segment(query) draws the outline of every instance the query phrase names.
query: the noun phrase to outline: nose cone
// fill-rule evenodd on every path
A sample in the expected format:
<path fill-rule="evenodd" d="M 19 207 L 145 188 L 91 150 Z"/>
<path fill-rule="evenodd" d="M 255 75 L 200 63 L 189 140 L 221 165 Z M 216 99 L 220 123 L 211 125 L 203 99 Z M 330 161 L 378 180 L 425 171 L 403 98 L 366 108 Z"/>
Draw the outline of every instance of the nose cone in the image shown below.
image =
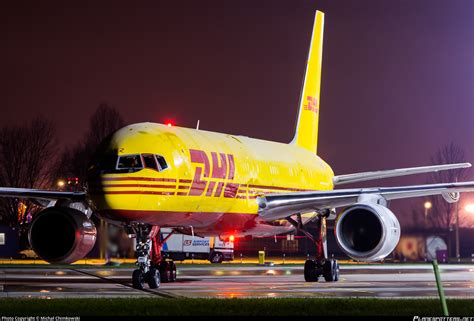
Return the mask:
<path fill-rule="evenodd" d="M 88 179 L 89 197 L 97 211 L 102 215 L 115 220 L 130 220 L 131 215 L 137 215 L 141 208 L 141 201 L 143 197 L 153 197 L 153 204 L 159 204 L 159 195 L 154 188 L 149 187 L 150 184 L 157 184 L 156 180 L 163 180 L 162 166 L 166 166 L 165 158 L 157 156 L 165 154 L 169 147 L 166 143 L 167 132 L 163 130 L 164 125 L 148 123 L 142 123 L 124 127 L 108 137 L 98 148 L 88 172 Z M 171 174 L 168 169 L 165 174 Z"/>
<path fill-rule="evenodd" d="M 88 170 L 88 193 L 91 201 L 98 212 L 110 218 L 116 219 L 120 219 L 120 215 L 116 211 L 135 210 L 138 208 L 141 196 L 140 191 L 140 186 L 135 179 L 143 175 L 141 172 L 142 166 L 137 166 L 131 169 L 125 169 L 119 165 L 119 157 L 125 155 L 137 155 L 136 158 L 141 162 L 140 157 L 141 153 L 147 150 L 146 146 L 151 146 L 153 140 L 150 132 L 143 128 L 138 128 L 135 124 L 122 128 L 108 137 L 100 144 L 93 157 L 92 162 Z"/>

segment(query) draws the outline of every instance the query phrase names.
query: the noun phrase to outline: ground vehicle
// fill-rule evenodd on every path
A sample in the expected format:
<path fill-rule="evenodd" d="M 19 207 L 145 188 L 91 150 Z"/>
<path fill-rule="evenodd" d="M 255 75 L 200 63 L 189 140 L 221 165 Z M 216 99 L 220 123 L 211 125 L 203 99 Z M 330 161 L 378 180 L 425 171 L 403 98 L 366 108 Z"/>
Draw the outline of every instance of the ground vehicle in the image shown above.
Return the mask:
<path fill-rule="evenodd" d="M 186 259 L 203 259 L 208 260 L 212 263 L 220 263 L 224 261 L 232 261 L 234 257 L 234 244 L 232 240 L 224 241 L 217 237 L 202 237 L 180 234 L 175 233 L 167 239 L 163 246 L 162 251 L 163 255 L 177 261 L 182 261 Z M 163 227 L 162 232 L 162 239 L 166 238 L 172 230 Z"/>

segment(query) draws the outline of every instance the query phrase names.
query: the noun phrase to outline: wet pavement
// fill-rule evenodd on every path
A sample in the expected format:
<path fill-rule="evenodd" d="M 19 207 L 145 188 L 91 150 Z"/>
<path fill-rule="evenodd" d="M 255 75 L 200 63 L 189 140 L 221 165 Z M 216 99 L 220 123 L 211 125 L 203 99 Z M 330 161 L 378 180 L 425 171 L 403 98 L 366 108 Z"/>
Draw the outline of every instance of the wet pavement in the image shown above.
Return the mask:
<path fill-rule="evenodd" d="M 223 265 L 204 265 L 200 266 L 178 265 L 178 281 L 173 283 L 162 283 L 159 290 L 136 290 L 131 287 L 131 277 L 132 269 L 99 267 L 95 268 L 73 268 L 17 267 L 0 267 L 0 297 L 30 297 L 47 298 L 70 297 L 161 297 L 165 298 L 176 297 L 208 297 L 221 298 L 244 297 L 379 297 L 383 298 L 400 297 L 437 297 L 437 291 L 434 274 L 431 265 L 411 265 L 407 264 L 391 265 L 351 265 L 341 266 L 341 276 L 339 282 L 326 282 L 322 279 L 315 283 L 304 283 L 302 266 L 278 266 L 270 267 L 248 266 L 237 266 L 230 264 Z M 440 270 L 446 297 L 469 298 L 474 299 L 474 265 L 441 265 Z"/>

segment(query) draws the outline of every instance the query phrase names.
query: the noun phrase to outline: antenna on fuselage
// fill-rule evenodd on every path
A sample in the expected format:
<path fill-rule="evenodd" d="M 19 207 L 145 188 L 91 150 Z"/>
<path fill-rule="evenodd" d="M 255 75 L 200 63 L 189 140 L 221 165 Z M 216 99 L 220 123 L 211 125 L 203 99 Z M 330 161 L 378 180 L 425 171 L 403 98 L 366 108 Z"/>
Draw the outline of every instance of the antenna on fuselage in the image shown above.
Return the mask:
<path fill-rule="evenodd" d="M 197 121 L 196 130 L 199 130 L 200 120 Z"/>

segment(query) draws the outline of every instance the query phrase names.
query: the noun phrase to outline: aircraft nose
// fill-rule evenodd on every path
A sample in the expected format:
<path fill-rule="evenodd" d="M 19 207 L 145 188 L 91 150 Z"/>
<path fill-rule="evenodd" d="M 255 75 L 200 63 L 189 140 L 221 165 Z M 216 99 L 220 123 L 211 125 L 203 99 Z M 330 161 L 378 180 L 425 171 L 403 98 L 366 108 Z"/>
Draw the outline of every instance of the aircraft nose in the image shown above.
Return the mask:
<path fill-rule="evenodd" d="M 91 176 L 89 183 L 89 196 L 94 205 L 99 212 L 106 212 L 120 210 L 133 210 L 137 208 L 140 201 L 141 193 L 140 186 L 130 178 L 109 174 L 101 174 L 103 175 Z"/>

